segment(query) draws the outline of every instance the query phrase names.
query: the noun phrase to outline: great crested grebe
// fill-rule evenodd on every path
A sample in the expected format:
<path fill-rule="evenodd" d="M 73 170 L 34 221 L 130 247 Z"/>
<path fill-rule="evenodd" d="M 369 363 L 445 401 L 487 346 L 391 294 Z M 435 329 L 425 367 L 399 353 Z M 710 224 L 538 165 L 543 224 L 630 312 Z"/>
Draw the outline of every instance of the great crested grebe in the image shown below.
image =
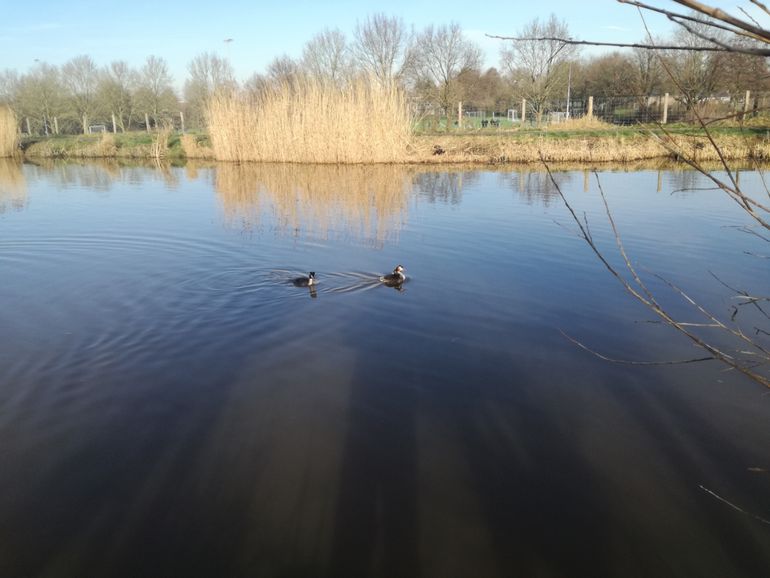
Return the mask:
<path fill-rule="evenodd" d="M 310 287 L 316 284 L 315 276 L 315 272 L 309 272 L 305 278 L 305 276 L 293 279 L 292 283 L 298 287 Z"/>
<path fill-rule="evenodd" d="M 406 280 L 406 276 L 404 274 L 404 267 L 401 265 L 397 265 L 394 269 L 392 273 L 385 275 L 380 277 L 380 281 L 390 286 L 395 286 L 400 285 Z"/>

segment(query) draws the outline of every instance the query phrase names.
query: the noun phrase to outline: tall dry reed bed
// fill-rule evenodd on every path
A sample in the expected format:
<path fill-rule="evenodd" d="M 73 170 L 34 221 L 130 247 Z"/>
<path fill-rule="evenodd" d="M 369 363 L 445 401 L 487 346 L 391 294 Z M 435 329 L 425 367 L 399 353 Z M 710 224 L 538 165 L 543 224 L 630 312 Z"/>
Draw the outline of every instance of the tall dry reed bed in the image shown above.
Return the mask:
<path fill-rule="evenodd" d="M 8 106 L 0 106 L 0 157 L 10 157 L 17 153 L 18 149 L 18 137 L 17 120 L 13 111 Z"/>
<path fill-rule="evenodd" d="M 395 87 L 384 87 L 363 78 L 340 87 L 304 79 L 290 84 L 283 84 L 266 89 L 259 96 L 250 98 L 243 94 L 220 94 L 211 99 L 208 108 L 209 134 L 216 160 L 312 163 L 382 163 L 406 161 L 412 133 L 412 124 L 405 95 Z"/>

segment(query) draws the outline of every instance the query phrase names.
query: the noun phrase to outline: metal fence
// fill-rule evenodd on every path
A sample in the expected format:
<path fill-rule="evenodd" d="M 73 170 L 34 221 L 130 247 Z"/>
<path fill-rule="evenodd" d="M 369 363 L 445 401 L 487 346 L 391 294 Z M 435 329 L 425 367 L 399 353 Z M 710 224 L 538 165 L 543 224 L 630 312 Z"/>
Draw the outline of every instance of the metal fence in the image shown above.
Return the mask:
<path fill-rule="evenodd" d="M 699 118 L 707 122 L 722 119 L 739 121 L 754 118 L 770 111 L 770 94 L 753 95 L 748 91 L 737 98 L 726 95 L 715 95 L 703 99 L 695 105 L 688 105 L 685 98 L 669 94 L 649 96 L 594 97 L 554 100 L 543 105 L 539 111 L 526 99 L 514 104 L 506 111 L 463 110 L 463 128 L 475 129 L 557 124 L 572 119 L 591 117 L 613 125 L 627 125 L 661 123 L 697 123 Z"/>
<path fill-rule="evenodd" d="M 447 126 L 473 130 L 495 130 L 529 126 L 540 126 L 563 123 L 569 119 L 591 117 L 617 126 L 658 123 L 697 123 L 699 118 L 707 122 L 719 119 L 749 120 L 770 112 L 770 93 L 753 94 L 747 91 L 739 96 L 715 95 L 703 99 L 694 106 L 688 106 L 685 99 L 678 95 L 668 94 L 648 96 L 580 97 L 550 101 L 538 109 L 526 100 L 509 102 L 506 110 L 486 110 L 461 106 L 461 119 L 455 109 L 448 117 L 434 104 L 416 101 L 410 102 L 412 111 L 417 119 L 417 130 L 446 130 Z M 70 117 L 54 118 L 36 118 L 26 116 L 18 120 L 20 132 L 25 135 L 82 134 L 82 120 Z M 135 115 L 125 128 L 132 131 L 141 130 L 151 132 L 162 126 L 185 132 L 185 115 L 180 111 L 163 113 L 157 120 L 145 115 Z M 116 132 L 120 130 L 112 117 L 99 117 L 88 123 L 88 132 Z"/>

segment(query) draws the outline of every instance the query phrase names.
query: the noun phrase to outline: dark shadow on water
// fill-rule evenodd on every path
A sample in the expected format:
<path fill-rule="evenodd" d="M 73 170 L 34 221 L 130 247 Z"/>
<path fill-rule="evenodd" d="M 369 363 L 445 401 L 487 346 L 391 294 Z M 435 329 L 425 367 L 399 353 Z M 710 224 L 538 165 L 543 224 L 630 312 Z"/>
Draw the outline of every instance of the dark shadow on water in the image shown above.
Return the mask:
<path fill-rule="evenodd" d="M 722 495 L 741 496 L 738 500 L 748 512 L 762 511 L 762 500 L 758 500 L 752 505 L 745 501 L 748 496 L 759 497 L 767 494 L 767 481 L 747 471 L 746 454 L 733 439 L 725 436 L 698 408 L 698 399 L 687 400 L 673 392 L 661 392 L 651 395 L 642 390 L 632 390 L 624 393 L 623 403 L 639 426 L 654 435 L 655 448 L 663 457 L 666 467 L 675 472 L 684 491 L 695 508 L 691 541 L 704 540 L 703 534 L 721 544 L 723 570 L 712 562 L 697 569 L 698 575 L 718 576 L 723 575 L 756 576 L 767 575 L 770 568 L 769 529 L 745 512 L 739 512 L 702 490 L 701 485 Z M 669 543 L 658 545 L 659 552 L 670 547 L 669 555 L 673 559 L 677 553 L 674 535 Z M 677 438 L 684 440 L 698 440 L 698 445 L 676 442 Z M 649 572 L 660 571 L 656 566 L 651 565 Z M 708 545 L 703 543 L 700 547 L 706 552 Z M 665 536 L 667 532 L 664 526 L 661 533 Z"/>
<path fill-rule="evenodd" d="M 461 553 L 455 556 L 462 571 L 457 575 L 470 575 L 477 568 L 480 576 L 612 576 L 606 555 L 610 540 L 608 520 L 609 505 L 591 465 L 584 460 L 573 421 L 556 406 L 544 403 L 541 393 L 532 389 L 534 376 L 516 371 L 510 374 L 510 359 L 504 356 L 497 359 L 490 358 L 477 365 L 455 368 L 455 382 L 471 389 L 455 387 L 443 392 L 440 399 L 432 399 L 432 411 L 448 430 L 454 433 L 455 451 L 470 474 L 470 485 L 485 532 L 489 536 L 488 555 L 465 559 Z M 491 368 L 508 366 L 509 372 L 501 374 Z M 458 356 L 466 360 L 474 355 L 470 351 Z"/>
<path fill-rule="evenodd" d="M 417 466 L 415 430 L 416 392 L 409 386 L 399 385 L 399 372 L 383 373 L 368 370 L 354 379 L 350 400 L 350 406 L 346 437 L 343 443 L 343 455 L 335 520 L 329 576 L 413 576 L 418 568 Z"/>

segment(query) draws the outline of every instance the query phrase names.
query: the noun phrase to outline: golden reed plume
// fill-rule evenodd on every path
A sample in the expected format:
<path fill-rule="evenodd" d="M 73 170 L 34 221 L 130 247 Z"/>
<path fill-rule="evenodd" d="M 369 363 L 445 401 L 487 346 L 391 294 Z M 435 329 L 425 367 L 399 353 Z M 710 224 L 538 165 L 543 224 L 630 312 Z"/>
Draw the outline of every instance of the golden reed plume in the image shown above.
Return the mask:
<path fill-rule="evenodd" d="M 382 86 L 367 79 L 359 79 L 341 87 L 309 79 L 303 79 L 291 84 L 283 84 L 267 88 L 256 97 L 250 99 L 246 94 L 226 93 L 215 95 L 208 104 L 207 114 L 210 137 L 216 160 L 309 163 L 388 163 L 405 162 L 412 135 L 412 123 L 406 98 L 403 92 L 394 86 Z"/>
<path fill-rule="evenodd" d="M 14 156 L 18 151 L 19 136 L 16 117 L 13 111 L 8 106 L 0 106 L 0 157 L 7 157 Z"/>

